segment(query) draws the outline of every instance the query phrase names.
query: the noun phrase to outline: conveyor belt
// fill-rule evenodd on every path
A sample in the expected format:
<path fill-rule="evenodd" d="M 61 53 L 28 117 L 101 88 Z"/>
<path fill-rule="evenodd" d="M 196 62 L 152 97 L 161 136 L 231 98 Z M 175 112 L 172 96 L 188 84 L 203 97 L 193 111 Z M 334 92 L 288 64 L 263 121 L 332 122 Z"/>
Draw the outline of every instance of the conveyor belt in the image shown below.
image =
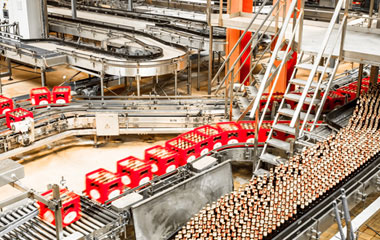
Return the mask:
<path fill-rule="evenodd" d="M 48 223 L 42 220 L 38 217 L 38 209 L 37 204 L 31 203 L 0 214 L 0 239 L 5 240 L 29 240 L 42 239 L 51 240 L 56 239 L 56 233 L 55 226 Z M 121 232 L 125 230 L 121 227 L 124 221 L 122 221 L 122 217 L 111 210 L 100 206 L 90 201 L 85 198 L 81 197 L 81 213 L 82 217 L 79 220 L 64 228 L 64 238 L 75 232 L 79 232 L 88 239 L 109 239 L 113 236 L 117 236 Z M 29 217 L 28 221 L 20 222 L 24 219 Z"/>

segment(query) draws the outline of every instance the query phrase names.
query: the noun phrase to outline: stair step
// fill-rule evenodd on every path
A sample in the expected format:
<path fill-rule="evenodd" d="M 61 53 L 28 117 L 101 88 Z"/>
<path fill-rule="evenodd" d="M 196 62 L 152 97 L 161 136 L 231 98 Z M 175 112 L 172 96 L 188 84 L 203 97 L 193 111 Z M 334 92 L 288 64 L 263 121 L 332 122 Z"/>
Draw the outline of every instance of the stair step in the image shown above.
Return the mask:
<path fill-rule="evenodd" d="M 281 132 L 287 133 L 293 135 L 295 135 L 295 128 L 293 128 L 289 126 L 286 124 L 278 124 L 280 123 L 273 125 L 273 129 Z"/>
<path fill-rule="evenodd" d="M 298 65 L 297 63 L 296 68 L 308 70 L 312 70 L 313 68 L 313 64 L 303 63 L 299 64 Z M 318 66 L 317 71 L 321 73 L 322 71 L 323 73 L 324 67 L 324 66 Z M 327 67 L 325 73 L 329 73 L 333 72 L 333 68 Z"/>
<path fill-rule="evenodd" d="M 240 110 L 242 110 L 242 111 L 246 109 L 249 106 L 249 102 L 247 98 L 245 97 L 239 96 L 237 100 Z"/>
<path fill-rule="evenodd" d="M 254 74 L 253 77 L 256 82 L 257 83 L 261 83 L 263 78 L 264 78 L 264 75 L 262 74 Z"/>
<path fill-rule="evenodd" d="M 273 139 L 267 140 L 267 144 L 271 146 L 285 151 L 290 152 L 290 143 L 288 143 L 288 142 L 277 139 L 271 138 Z"/>
<path fill-rule="evenodd" d="M 263 163 L 264 162 L 277 166 L 282 164 L 286 162 L 287 160 L 278 156 L 267 153 L 266 153 L 261 156 L 260 155 L 260 159 Z"/>
<path fill-rule="evenodd" d="M 253 100 L 254 99 L 256 98 L 258 91 L 256 87 L 252 86 L 246 86 L 245 89 L 246 87 L 246 91 L 249 98 Z"/>
<path fill-rule="evenodd" d="M 262 176 L 266 175 L 269 176 L 270 172 L 267 170 L 261 168 L 257 170 L 254 172 L 255 177 L 256 176 Z"/>
<path fill-rule="evenodd" d="M 301 86 L 306 86 L 307 80 L 299 79 L 295 79 L 297 78 L 293 79 L 290 81 L 293 85 L 294 84 Z M 318 83 L 313 81 L 311 85 L 311 87 L 316 88 L 318 84 Z"/>
<path fill-rule="evenodd" d="M 299 101 L 301 97 L 301 95 L 288 93 L 289 94 L 284 95 L 285 99 L 290 100 L 297 102 L 299 102 Z M 313 98 L 307 97 L 306 96 L 304 103 L 309 104 L 311 103 L 312 99 Z M 320 99 L 315 99 L 313 105 L 318 105 L 320 103 Z"/>
<path fill-rule="evenodd" d="M 295 110 L 288 108 L 283 108 L 278 110 L 278 113 L 284 116 L 291 117 L 293 117 L 295 113 Z M 301 120 L 305 120 L 306 114 L 305 112 L 301 112 L 300 114 L 300 118 Z M 309 114 L 308 116 L 308 120 L 311 120 L 315 118 L 316 117 L 312 114 Z"/>

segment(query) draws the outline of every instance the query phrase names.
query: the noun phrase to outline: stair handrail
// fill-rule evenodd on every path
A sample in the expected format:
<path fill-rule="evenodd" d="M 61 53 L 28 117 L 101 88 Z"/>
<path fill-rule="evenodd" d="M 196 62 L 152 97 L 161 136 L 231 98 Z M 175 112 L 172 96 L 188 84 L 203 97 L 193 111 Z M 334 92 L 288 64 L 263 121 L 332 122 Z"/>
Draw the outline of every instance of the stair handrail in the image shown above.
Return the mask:
<path fill-rule="evenodd" d="M 348 0 L 339 0 L 338 4 L 337 4 L 333 15 L 330 22 L 326 33 L 322 42 L 320 51 L 318 53 L 307 81 L 304 87 L 304 91 L 302 93 L 299 101 L 297 105 L 293 116 L 289 125 L 289 126 L 294 128 L 297 123 L 299 120 L 299 116 L 305 100 L 311 85 L 313 81 L 313 79 L 316 73 L 324 53 L 326 49 L 333 30 L 340 13 L 344 1 L 348 2 Z M 346 3 L 346 10 L 348 9 L 347 7 L 348 3 Z"/>
<path fill-rule="evenodd" d="M 320 106 L 319 106 L 310 130 L 311 132 L 315 127 L 315 125 L 318 120 L 323 109 L 322 105 L 323 106 L 327 98 L 328 92 L 328 91 L 335 76 L 335 74 L 332 74 L 329 78 L 329 80 L 326 87 L 326 90 L 321 100 Z M 336 36 L 337 40 L 338 40 L 341 34 L 343 34 L 344 30 L 344 24 L 347 20 L 347 16 L 343 16 L 343 24 L 341 24 L 339 28 L 338 33 Z M 309 105 L 308 110 L 305 115 L 306 119 L 309 115 L 311 111 L 312 107 L 312 104 L 315 100 L 317 96 L 317 91 L 315 91 L 311 102 Z M 318 90 L 319 89 L 323 79 L 323 77 L 326 71 L 327 67 L 325 66 L 318 80 L 318 85 L 317 83 L 316 90 Z M 300 136 L 303 134 L 307 121 L 304 121 L 299 132 Z M 334 51 L 334 47 L 326 60 L 326 64 L 328 64 L 329 63 Z M 336 62 L 333 71 L 333 73 L 335 73 L 338 66 L 338 62 Z M 338 41 L 336 41 L 334 46 L 336 45 Z"/>
<path fill-rule="evenodd" d="M 243 50 L 241 50 L 239 55 L 235 60 L 231 67 L 229 63 L 230 59 L 224 61 L 225 64 L 227 61 L 227 67 L 228 70 L 222 81 L 220 83 L 214 94 L 218 94 L 217 93 L 227 80 L 230 75 L 235 75 L 234 73 L 234 69 L 239 62 L 240 64 L 240 61 L 242 57 L 249 47 L 251 47 L 250 54 L 255 49 L 259 42 L 256 42 L 252 47 L 251 45 L 253 41 L 262 30 L 263 26 L 267 23 L 266 22 L 269 18 L 279 3 L 276 3 L 271 9 L 271 10 L 266 16 L 262 23 L 253 35 L 245 46 Z M 270 25 L 271 24 L 269 24 L 265 30 L 262 34 L 263 34 L 269 29 Z M 241 44 L 239 40 L 234 47 L 234 48 Z M 229 56 L 233 54 L 234 50 L 234 49 L 230 52 Z M 223 63 L 219 70 L 220 70 L 224 67 Z M 235 80 L 232 77 L 230 81 Z M 270 22 L 271 23 L 273 22 L 273 18 Z M 218 75 L 215 75 L 215 77 L 218 77 Z M 241 68 L 241 66 L 239 70 L 240 72 Z M 278 13 L 276 14 L 279 14 L 279 10 Z M 243 33 L 242 38 L 244 35 Z M 247 56 L 246 61 L 248 58 Z"/>
<path fill-rule="evenodd" d="M 299 27 L 300 23 L 300 19 L 302 19 L 304 12 L 305 11 L 301 10 L 298 17 L 290 39 L 286 49 L 280 65 L 278 68 L 281 70 L 287 61 L 286 60 L 288 56 L 290 53 L 290 49 L 295 38 L 297 31 L 297 27 Z M 275 87 L 278 81 L 280 74 L 277 74 L 275 80 L 273 81 L 273 85 L 270 92 L 268 96 L 268 100 L 266 102 L 265 106 L 263 110 L 263 113 L 260 119 L 259 125 L 259 129 L 260 128 L 264 120 L 265 114 L 268 108 L 270 101 L 271 98 L 274 92 Z"/>
<path fill-rule="evenodd" d="M 283 44 L 283 41 L 281 41 L 285 36 L 290 20 L 296 8 L 296 3 L 297 5 L 298 0 L 293 0 L 289 7 L 286 17 L 282 26 L 280 32 L 278 39 L 278 41 L 273 52 L 268 66 L 264 75 L 263 80 L 260 85 L 256 98 L 250 102 L 249 106 L 247 108 L 241 115 L 238 119 L 243 119 L 249 110 L 250 109 L 252 108 L 250 115 L 250 118 L 254 118 L 253 117 L 258 109 L 260 102 L 262 96 L 268 84 L 273 78 L 270 77 L 271 73 L 271 70 L 277 57 L 279 51 Z M 259 127 L 260 129 L 260 124 Z"/>
<path fill-rule="evenodd" d="M 240 44 L 242 40 L 245 35 L 249 30 L 253 24 L 254 22 L 260 14 L 262 10 L 266 4 L 269 0 L 265 0 L 253 17 L 247 27 L 244 31 L 239 38 L 237 42 L 232 49 L 228 55 L 225 60 L 220 67 L 218 71 L 215 75 L 211 82 L 211 84 L 214 84 L 216 80 L 217 80 L 223 69 L 226 65 L 227 63 L 227 70 L 229 67 L 229 62 L 232 55 L 236 49 Z"/>

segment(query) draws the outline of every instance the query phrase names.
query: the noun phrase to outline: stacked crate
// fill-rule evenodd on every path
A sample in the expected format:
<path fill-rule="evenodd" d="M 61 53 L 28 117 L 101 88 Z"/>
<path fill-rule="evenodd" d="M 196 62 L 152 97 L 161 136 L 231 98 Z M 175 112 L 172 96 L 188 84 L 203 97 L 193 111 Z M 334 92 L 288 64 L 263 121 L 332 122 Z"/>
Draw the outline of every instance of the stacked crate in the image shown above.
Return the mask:
<path fill-rule="evenodd" d="M 123 185 L 120 177 L 113 173 L 102 168 L 101 168 L 86 174 L 86 188 L 85 192 L 87 196 L 88 196 L 92 199 L 102 203 L 117 196 L 123 192 Z"/>
<path fill-rule="evenodd" d="M 179 165 L 179 157 L 178 153 L 169 149 L 163 147 L 159 145 L 152 147 L 145 150 L 145 161 L 151 164 L 153 174 L 160 176 L 167 173 L 174 171 Z"/>
<path fill-rule="evenodd" d="M 80 219 L 81 215 L 81 210 L 80 196 L 66 189 L 60 189 L 60 197 L 62 204 L 61 212 L 62 214 L 62 219 L 63 227 L 65 227 L 76 221 Z M 50 223 L 55 225 L 55 219 L 54 212 L 51 210 L 44 204 L 42 202 L 38 202 L 39 208 L 40 208 L 39 215 L 42 219 Z M 53 200 L 53 191 L 49 190 L 41 195 L 45 197 L 49 200 Z"/>
<path fill-rule="evenodd" d="M 143 160 L 137 158 L 132 156 L 130 156 L 117 162 L 117 173 L 120 178 L 121 176 L 121 180 L 124 185 L 130 188 L 134 188 L 138 186 L 142 185 L 148 182 L 152 179 L 152 166 L 148 163 Z"/>

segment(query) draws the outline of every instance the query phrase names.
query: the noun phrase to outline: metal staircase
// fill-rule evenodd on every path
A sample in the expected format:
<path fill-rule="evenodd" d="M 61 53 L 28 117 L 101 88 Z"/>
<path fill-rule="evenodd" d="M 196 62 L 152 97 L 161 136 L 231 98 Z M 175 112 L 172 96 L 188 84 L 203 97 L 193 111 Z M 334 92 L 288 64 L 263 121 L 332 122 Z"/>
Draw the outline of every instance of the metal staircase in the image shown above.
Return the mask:
<path fill-rule="evenodd" d="M 291 155 L 295 152 L 296 145 L 303 137 L 307 131 L 312 131 L 316 126 L 317 121 L 319 120 L 332 82 L 334 78 L 342 56 L 333 56 L 334 49 L 326 49 L 330 40 L 340 44 L 339 49 L 341 54 L 343 48 L 345 27 L 347 22 L 347 13 L 343 18 L 343 20 L 338 29 L 338 34 L 335 35 L 336 39 L 331 38 L 334 29 L 342 7 L 344 0 L 340 0 L 338 3 L 326 33 L 319 52 L 314 55 L 314 64 L 304 63 L 302 60 L 304 53 L 300 52 L 297 63 L 275 118 L 267 140 L 255 169 L 255 175 L 265 174 L 268 169 L 274 165 L 278 165 L 286 161 L 287 156 Z M 294 141 L 284 141 L 277 138 L 274 134 L 275 131 L 284 133 L 294 137 Z M 307 80 L 297 78 L 297 73 L 300 69 L 310 71 Z M 256 101 L 253 106 L 250 116 L 252 118 L 256 115 L 256 120 L 258 120 L 258 101 Z M 266 83 L 262 83 L 257 94 L 257 99 L 262 95 L 262 90 L 266 89 Z M 278 123 L 282 118 L 290 119 L 290 124 Z M 300 90 L 299 94 L 292 93 L 290 90 L 293 85 L 296 89 Z M 268 152 L 269 146 L 276 149 L 276 154 Z M 262 124 L 265 114 L 262 114 L 258 127 Z M 295 107 L 291 108 L 291 103 L 295 103 Z M 271 95 L 274 89 L 274 85 L 270 92 Z M 323 96 L 320 94 L 323 89 L 324 93 Z"/>
<path fill-rule="evenodd" d="M 253 16 L 250 22 L 235 45 L 230 52 L 210 83 L 214 86 L 218 79 L 223 78 L 215 88 L 213 88 L 212 93 L 216 95 L 220 94 L 221 90 L 224 89 L 225 103 L 225 116 L 231 120 L 237 120 L 244 114 L 245 116 L 248 112 L 249 104 L 256 99 L 258 90 L 256 86 L 260 85 L 265 76 L 266 72 L 275 73 L 279 70 L 272 65 L 266 57 L 270 54 L 273 56 L 279 56 L 279 49 L 273 53 L 271 50 L 271 46 L 276 43 L 278 37 L 283 38 L 289 22 L 280 26 L 279 21 L 280 13 L 282 13 L 286 7 L 286 5 L 280 5 L 280 1 L 274 4 L 270 11 L 263 13 L 262 11 L 268 0 L 266 0 Z M 243 38 L 260 14 L 265 14 L 265 18 L 253 34 L 243 50 L 238 48 Z M 254 54 L 253 53 L 263 39 L 269 28 L 273 27 L 273 25 L 277 26 L 277 30 L 271 40 L 267 44 L 266 48 L 262 50 L 257 58 L 253 59 Z M 250 71 L 244 79 L 238 83 L 235 84 L 237 78 L 243 66 L 251 58 L 250 67 Z M 258 65 L 262 65 L 262 70 L 256 74 L 252 74 Z M 232 56 L 235 52 L 239 51 L 239 56 L 232 62 Z M 283 56 L 284 59 L 290 57 L 291 52 Z M 234 100 L 237 99 L 238 109 L 234 105 Z M 224 70 L 227 69 L 226 73 L 223 77 Z M 248 51 L 245 58 L 242 56 Z M 268 66 L 270 67 L 268 71 Z"/>

